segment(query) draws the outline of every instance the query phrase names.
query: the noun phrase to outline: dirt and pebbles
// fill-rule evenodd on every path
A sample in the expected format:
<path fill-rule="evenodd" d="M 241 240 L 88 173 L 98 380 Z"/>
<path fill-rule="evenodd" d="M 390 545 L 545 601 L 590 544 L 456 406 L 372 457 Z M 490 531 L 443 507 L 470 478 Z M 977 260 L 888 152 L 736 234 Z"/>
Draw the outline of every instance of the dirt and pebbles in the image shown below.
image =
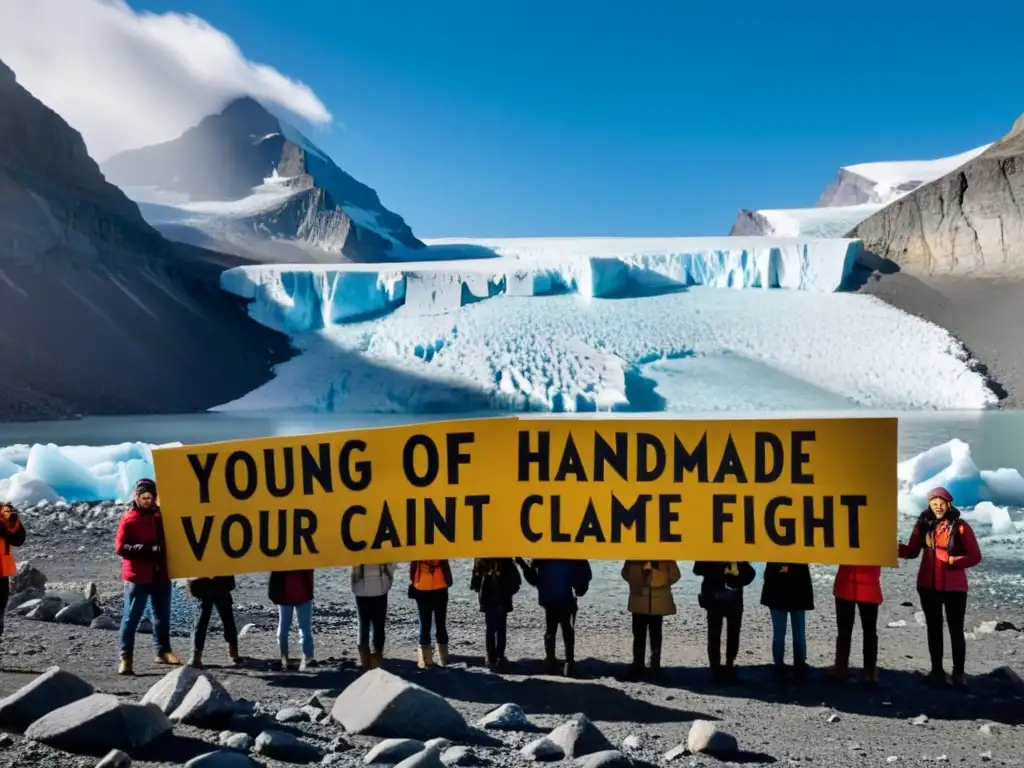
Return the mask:
<path fill-rule="evenodd" d="M 491 674 L 482 664 L 483 623 L 469 586 L 469 562 L 457 561 L 449 614 L 452 660 L 449 669 L 420 672 L 414 667 L 416 616 L 401 577 L 390 602 L 386 669 L 442 695 L 471 722 L 504 703 L 518 703 L 541 734 L 583 711 L 635 764 L 720 765 L 708 755 L 665 757 L 685 739 L 694 719 L 712 720 L 737 738 L 742 751 L 731 760 L 756 764 L 858 766 L 935 763 L 1024 765 L 1024 690 L 995 670 L 1007 665 L 1024 672 L 1024 565 L 1010 542 L 984 540 L 986 560 L 973 574 L 968 623 L 968 692 L 936 692 L 925 687 L 918 673 L 928 666 L 925 633 L 916 602 L 914 563 L 885 571 L 881 618 L 881 684 L 875 689 L 825 684 L 819 670 L 807 685 L 778 687 L 770 670 L 770 624 L 756 585 L 748 590 L 741 651 L 743 683 L 725 688 L 711 684 L 706 668 L 704 615 L 695 602 L 697 582 L 688 576 L 675 589 L 680 612 L 666 621 L 663 659 L 666 675 L 657 684 L 622 682 L 631 644 L 625 585 L 618 576 L 620 563 L 594 562 L 595 579 L 578 615 L 578 677 L 571 679 L 541 675 L 541 614 L 532 589 L 524 586 L 510 618 L 509 654 L 514 668 L 506 675 Z M 355 612 L 346 568 L 318 571 L 315 627 L 318 667 L 304 673 L 274 671 L 268 660 L 275 658 L 276 611 L 266 600 L 266 576 L 242 576 L 235 597 L 239 627 L 247 625 L 241 649 L 251 662 L 231 669 L 214 620 L 206 655 L 211 674 L 236 698 L 254 702 L 271 717 L 282 708 L 301 705 L 316 692 L 329 710 L 331 699 L 359 676 L 355 664 Z M 100 691 L 135 701 L 168 670 L 150 662 L 150 638 L 139 636 L 136 678 L 117 677 L 117 631 L 27 620 L 8 614 L 0 676 L 0 695 L 9 695 L 54 664 L 89 680 Z M 118 561 L 111 548 L 118 508 L 106 504 L 25 510 L 30 539 L 19 554 L 48 575 L 48 592 L 70 594 L 94 582 L 104 609 L 117 621 L 122 603 Z M 832 568 L 816 569 L 816 609 L 808 618 L 809 658 L 818 670 L 831 663 L 835 630 L 831 594 Z M 176 765 L 217 747 L 218 731 L 177 725 L 175 737 L 133 757 L 137 766 Z M 94 766 L 98 758 L 68 755 L 17 736 L 0 742 L 0 765 Z M 525 764 L 518 749 L 539 733 L 500 732 L 504 746 L 473 747 L 476 756 L 495 765 Z M 342 731 L 337 724 L 301 722 L 281 726 L 324 751 Z M 182 590 L 175 601 L 176 651 L 187 653 L 187 630 L 193 606 Z M 354 747 L 328 759 L 339 765 L 360 765 L 373 739 L 348 737 Z M 258 764 L 284 765 L 253 754 Z"/>

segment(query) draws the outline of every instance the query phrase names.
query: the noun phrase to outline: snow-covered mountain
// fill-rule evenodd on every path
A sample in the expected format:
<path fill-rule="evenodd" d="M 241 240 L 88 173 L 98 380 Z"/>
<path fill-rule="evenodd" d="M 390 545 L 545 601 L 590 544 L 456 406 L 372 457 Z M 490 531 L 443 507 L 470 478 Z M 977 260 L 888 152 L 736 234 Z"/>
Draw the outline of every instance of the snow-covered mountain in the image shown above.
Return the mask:
<path fill-rule="evenodd" d="M 979 155 L 992 145 L 986 145 L 952 156 L 930 160 L 863 163 L 841 167 L 833 183 L 827 188 L 813 208 L 789 209 L 740 210 L 731 230 L 730 235 L 769 235 L 789 237 L 807 236 L 816 237 L 844 237 L 863 221 L 888 205 L 922 186 L 955 170 Z"/>
<path fill-rule="evenodd" d="M 250 97 L 233 100 L 218 114 L 209 116 L 173 141 L 120 153 L 101 165 L 105 175 L 138 202 L 146 219 L 171 239 L 269 261 L 375 261 L 408 260 L 424 247 L 401 217 L 385 208 L 374 190 L 351 177 L 290 124 L 278 118 Z"/>

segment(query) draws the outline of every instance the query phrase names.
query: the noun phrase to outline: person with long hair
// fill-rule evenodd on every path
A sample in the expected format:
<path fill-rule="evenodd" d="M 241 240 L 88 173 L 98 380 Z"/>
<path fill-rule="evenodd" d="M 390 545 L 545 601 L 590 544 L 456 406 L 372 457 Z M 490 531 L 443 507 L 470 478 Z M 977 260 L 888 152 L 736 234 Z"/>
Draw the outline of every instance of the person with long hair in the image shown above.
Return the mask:
<path fill-rule="evenodd" d="M 521 575 L 512 558 L 484 558 L 475 560 L 471 577 L 470 589 L 478 594 L 480 611 L 484 613 L 485 623 L 485 664 L 491 670 L 508 671 L 509 663 L 506 657 L 507 631 L 507 616 L 513 609 L 513 598 L 518 592 L 521 586 Z"/>
<path fill-rule="evenodd" d="M 917 583 L 922 611 L 925 615 L 931 667 L 927 680 L 934 687 L 945 687 L 948 683 L 944 667 L 943 614 L 949 630 L 952 655 L 952 685 L 962 689 L 966 684 L 965 670 L 966 648 L 964 633 L 968 588 L 967 570 L 982 562 L 980 547 L 971 526 L 963 520 L 960 511 L 954 506 L 952 494 L 944 487 L 937 487 L 928 493 L 928 506 L 919 516 L 908 542 L 899 546 L 899 557 L 905 559 L 921 558 Z"/>
<path fill-rule="evenodd" d="M 388 597 L 397 569 L 397 563 L 352 566 L 351 572 L 351 586 L 356 602 L 358 618 L 358 650 L 360 667 L 365 670 L 378 668 L 382 664 L 385 644 Z"/>
<path fill-rule="evenodd" d="M 453 582 L 452 574 L 448 560 L 421 560 L 410 562 L 410 582 L 408 594 L 417 604 L 419 622 L 418 629 L 418 669 L 428 669 L 434 665 L 432 630 L 436 639 L 437 665 L 441 667 L 447 666 L 449 656 L 447 624 L 447 613 L 449 590 Z"/>
<path fill-rule="evenodd" d="M 4 623 L 3 619 L 10 595 L 10 579 L 17 571 L 15 559 L 11 548 L 23 545 L 26 539 L 26 532 L 18 512 L 15 507 L 8 503 L 1 503 L 0 508 L 0 639 L 4 631 Z"/>

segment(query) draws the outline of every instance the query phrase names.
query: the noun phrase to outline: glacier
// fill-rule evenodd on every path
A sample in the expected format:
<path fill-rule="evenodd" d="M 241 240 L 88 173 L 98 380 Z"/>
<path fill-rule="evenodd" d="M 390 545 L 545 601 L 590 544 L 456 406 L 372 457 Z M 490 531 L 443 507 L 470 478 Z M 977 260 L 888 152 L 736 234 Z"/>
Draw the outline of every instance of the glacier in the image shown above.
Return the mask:
<path fill-rule="evenodd" d="M 384 314 L 406 304 L 425 314 L 448 312 L 493 296 L 545 296 L 572 293 L 588 298 L 641 296 L 699 285 L 726 288 L 788 289 L 797 291 L 830 292 L 838 290 L 851 273 L 860 255 L 860 241 L 850 239 L 736 238 L 641 238 L 449 239 L 428 241 L 428 256 L 443 252 L 445 260 L 374 264 L 271 264 L 236 267 L 222 273 L 221 288 L 250 302 L 249 315 L 264 325 L 289 334 L 309 333 L 338 324 Z"/>

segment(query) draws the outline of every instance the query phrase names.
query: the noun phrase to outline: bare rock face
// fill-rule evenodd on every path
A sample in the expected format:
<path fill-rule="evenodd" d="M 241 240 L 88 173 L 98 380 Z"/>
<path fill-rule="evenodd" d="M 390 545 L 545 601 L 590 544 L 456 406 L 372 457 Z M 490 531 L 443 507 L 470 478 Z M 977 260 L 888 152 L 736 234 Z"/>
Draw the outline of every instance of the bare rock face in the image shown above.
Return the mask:
<path fill-rule="evenodd" d="M 774 229 L 769 221 L 763 216 L 759 212 L 745 209 L 740 209 L 736 219 L 729 233 L 730 236 L 769 236 L 774 234 Z"/>
<path fill-rule="evenodd" d="M 1009 134 L 960 168 L 912 192 L 887 206 L 857 226 L 848 236 L 862 239 L 865 251 L 880 259 L 895 263 L 903 271 L 920 275 L 946 275 L 982 277 L 1017 276 L 1024 274 L 1024 119 L 1022 115 Z"/>

